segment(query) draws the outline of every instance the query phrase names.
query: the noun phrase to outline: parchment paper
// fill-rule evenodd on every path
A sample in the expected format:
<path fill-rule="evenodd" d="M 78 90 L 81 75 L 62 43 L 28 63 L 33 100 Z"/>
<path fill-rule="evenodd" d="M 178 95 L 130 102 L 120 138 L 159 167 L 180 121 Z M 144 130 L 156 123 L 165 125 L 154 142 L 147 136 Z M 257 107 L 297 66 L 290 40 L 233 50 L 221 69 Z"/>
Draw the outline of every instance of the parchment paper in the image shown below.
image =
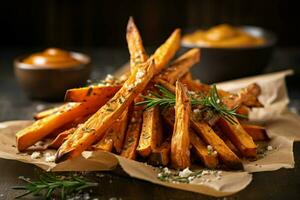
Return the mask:
<path fill-rule="evenodd" d="M 231 81 L 218 84 L 218 87 L 229 91 L 233 91 L 254 82 L 258 83 L 262 88 L 262 94 L 259 99 L 265 106 L 264 108 L 254 109 L 250 114 L 251 121 L 264 124 L 267 128 L 267 134 L 271 137 L 271 141 L 267 144 L 273 147 L 273 151 L 266 151 L 262 157 L 255 161 L 251 161 L 247 160 L 243 161 L 245 171 L 238 171 L 234 172 L 228 171 L 223 171 L 221 180 L 214 177 L 208 177 L 204 176 L 199 179 L 194 180 L 188 184 L 163 182 L 157 179 L 158 169 L 140 162 L 129 160 L 111 153 L 100 151 L 94 152 L 84 151 L 80 157 L 62 163 L 57 165 L 51 162 L 46 162 L 44 157 L 37 159 L 31 159 L 30 154 L 19 154 L 15 147 L 15 133 L 19 130 L 33 122 L 31 121 L 12 121 L 0 123 L 0 158 L 10 159 L 33 164 L 45 170 L 58 171 L 96 171 L 111 170 L 119 164 L 128 175 L 137 178 L 169 187 L 210 195 L 215 196 L 226 196 L 237 192 L 243 189 L 251 182 L 252 178 L 251 172 L 271 171 L 281 168 L 294 168 L 293 147 L 293 140 L 300 140 L 300 118 L 287 110 L 288 100 L 289 102 L 284 80 L 285 76 L 292 74 L 292 71 L 284 71 L 276 73 L 248 78 Z M 206 182 L 200 179 L 209 179 L 211 182 Z M 53 154 L 56 152 L 48 150 L 44 154 L 47 152 Z"/>

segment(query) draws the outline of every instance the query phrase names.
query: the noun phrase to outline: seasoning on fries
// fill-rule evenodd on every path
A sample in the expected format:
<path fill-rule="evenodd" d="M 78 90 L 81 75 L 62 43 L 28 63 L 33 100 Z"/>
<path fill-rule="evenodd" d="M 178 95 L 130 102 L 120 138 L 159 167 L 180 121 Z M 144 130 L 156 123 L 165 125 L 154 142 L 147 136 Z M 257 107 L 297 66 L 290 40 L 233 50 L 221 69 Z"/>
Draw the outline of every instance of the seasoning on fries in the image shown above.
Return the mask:
<path fill-rule="evenodd" d="M 257 141 L 269 140 L 264 127 L 247 123 L 247 116 L 251 108 L 264 106 L 257 100 L 261 92 L 259 85 L 254 83 L 235 93 L 220 90 L 214 85 L 208 85 L 193 78 L 189 70 L 195 63 L 200 61 L 200 49 L 191 49 L 177 58 L 173 59 L 180 46 L 181 35 L 180 29 L 176 29 L 167 39 L 152 55 L 147 53 L 144 47 L 140 33 L 132 18 L 130 18 L 127 27 L 126 37 L 130 56 L 130 68 L 122 79 L 110 75 L 104 80 L 86 87 L 71 89 L 66 92 L 64 105 L 35 114 L 35 122 L 16 134 L 18 151 L 25 151 L 37 142 L 46 139 L 51 140 L 47 148 L 57 149 L 54 162 L 58 163 L 78 156 L 85 150 L 100 151 L 108 151 L 133 160 L 144 161 L 156 166 L 168 166 L 178 169 L 184 169 L 194 164 L 199 164 L 209 168 L 225 167 L 231 169 L 243 169 L 241 158 L 254 158 L 257 153 Z"/>

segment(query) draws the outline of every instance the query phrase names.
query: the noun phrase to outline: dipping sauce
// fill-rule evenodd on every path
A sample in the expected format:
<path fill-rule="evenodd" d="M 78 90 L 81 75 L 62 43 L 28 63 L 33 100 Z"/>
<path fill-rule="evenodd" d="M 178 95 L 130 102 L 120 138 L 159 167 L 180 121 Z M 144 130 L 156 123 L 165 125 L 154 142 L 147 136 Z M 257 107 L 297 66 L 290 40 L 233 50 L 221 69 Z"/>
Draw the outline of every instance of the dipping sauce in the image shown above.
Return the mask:
<path fill-rule="evenodd" d="M 182 40 L 182 42 L 186 45 L 198 45 L 204 47 L 230 48 L 244 47 L 248 47 L 261 45 L 265 43 L 266 41 L 264 38 L 260 37 L 256 37 L 238 28 L 231 26 L 227 24 L 222 24 L 211 28 L 207 30 L 198 30 L 190 34 L 185 35 Z"/>
<path fill-rule="evenodd" d="M 36 53 L 33 54 L 23 60 L 23 63 L 30 64 L 36 66 L 45 67 L 62 68 L 66 68 L 82 64 L 80 61 L 75 58 L 74 57 L 70 52 L 56 48 L 49 48 L 42 52 Z"/>

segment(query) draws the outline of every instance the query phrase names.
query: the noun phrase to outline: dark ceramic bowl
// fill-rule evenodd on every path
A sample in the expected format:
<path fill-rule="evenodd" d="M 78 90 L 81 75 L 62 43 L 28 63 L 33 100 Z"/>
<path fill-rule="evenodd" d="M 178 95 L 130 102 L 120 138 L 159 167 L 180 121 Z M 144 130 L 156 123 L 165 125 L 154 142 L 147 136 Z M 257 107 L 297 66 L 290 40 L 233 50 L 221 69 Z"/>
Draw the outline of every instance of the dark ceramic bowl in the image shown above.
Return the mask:
<path fill-rule="evenodd" d="M 24 90 L 27 95 L 31 98 L 49 101 L 56 101 L 63 100 L 66 90 L 72 88 L 81 86 L 86 83 L 90 75 L 91 70 L 90 63 L 90 57 L 84 54 L 73 52 L 70 54 L 75 58 L 80 61 L 81 64 L 73 66 L 66 68 L 50 68 L 45 67 L 35 66 L 21 62 L 29 55 L 22 56 L 15 59 L 14 64 L 14 71 L 20 85 Z"/>
<path fill-rule="evenodd" d="M 266 43 L 258 46 L 247 47 L 233 48 L 223 48 L 203 47 L 195 45 L 188 45 L 182 44 L 182 51 L 186 51 L 191 48 L 201 48 L 201 53 L 200 62 L 192 67 L 191 71 L 194 77 L 197 78 L 206 83 L 211 83 L 243 77 L 257 74 L 261 73 L 268 64 L 271 58 L 276 41 L 276 36 L 272 33 L 263 29 L 258 27 L 248 26 L 242 26 L 241 29 L 254 36 L 262 37 L 266 39 Z"/>

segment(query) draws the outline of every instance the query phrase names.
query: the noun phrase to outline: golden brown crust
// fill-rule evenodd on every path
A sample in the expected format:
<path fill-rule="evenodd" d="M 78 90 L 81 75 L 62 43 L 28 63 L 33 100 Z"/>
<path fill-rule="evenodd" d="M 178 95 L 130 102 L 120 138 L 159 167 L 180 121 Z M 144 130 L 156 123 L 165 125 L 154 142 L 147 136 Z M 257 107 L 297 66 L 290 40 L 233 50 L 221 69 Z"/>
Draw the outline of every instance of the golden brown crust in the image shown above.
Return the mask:
<path fill-rule="evenodd" d="M 173 133 L 171 141 L 171 159 L 172 165 L 177 169 L 183 169 L 190 166 L 190 150 L 189 125 L 189 121 L 191 108 L 190 103 L 190 99 L 187 93 L 187 89 L 179 82 L 177 80 L 176 85 L 176 93 L 175 116 L 175 121 Z"/>

